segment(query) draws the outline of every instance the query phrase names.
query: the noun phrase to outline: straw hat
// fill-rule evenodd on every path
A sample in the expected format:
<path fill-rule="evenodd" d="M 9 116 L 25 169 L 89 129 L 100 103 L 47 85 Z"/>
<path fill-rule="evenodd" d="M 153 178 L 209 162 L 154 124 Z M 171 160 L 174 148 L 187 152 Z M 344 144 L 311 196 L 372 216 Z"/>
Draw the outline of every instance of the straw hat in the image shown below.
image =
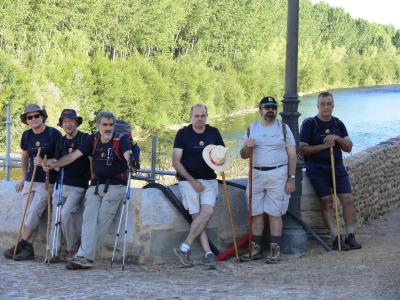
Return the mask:
<path fill-rule="evenodd" d="M 202 155 L 204 160 L 210 168 L 211 168 L 217 172 L 223 172 L 227 169 L 228 169 L 231 159 L 231 158 L 230 154 L 229 156 L 227 150 L 224 146 L 218 145 L 214 145 L 210 144 L 212 145 L 207 145 L 203 150 Z"/>

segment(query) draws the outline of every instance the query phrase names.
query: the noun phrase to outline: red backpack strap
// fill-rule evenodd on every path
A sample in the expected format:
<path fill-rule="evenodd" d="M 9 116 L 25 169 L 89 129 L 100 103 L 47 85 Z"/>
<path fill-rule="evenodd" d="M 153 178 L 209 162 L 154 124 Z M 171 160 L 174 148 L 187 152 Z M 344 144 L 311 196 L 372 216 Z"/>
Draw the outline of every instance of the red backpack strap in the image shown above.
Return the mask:
<path fill-rule="evenodd" d="M 114 151 L 120 160 L 124 159 L 123 158 L 123 156 L 120 149 L 120 142 L 119 138 L 115 137 L 113 139 L 113 147 Z"/>

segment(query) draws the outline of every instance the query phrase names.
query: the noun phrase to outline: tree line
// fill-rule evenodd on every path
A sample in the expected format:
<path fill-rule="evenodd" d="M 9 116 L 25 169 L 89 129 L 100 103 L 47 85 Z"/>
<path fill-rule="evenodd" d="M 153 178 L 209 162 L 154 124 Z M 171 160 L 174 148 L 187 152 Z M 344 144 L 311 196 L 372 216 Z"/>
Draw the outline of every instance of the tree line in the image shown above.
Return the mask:
<path fill-rule="evenodd" d="M 282 96 L 284 87 L 284 73 L 287 1 L 283 0 L 113 0 L 62 0 L 19 0 L 0 3 L 0 110 L 5 112 L 5 106 L 11 103 L 14 123 L 13 136 L 18 138 L 24 128 L 19 122 L 19 115 L 26 103 L 34 102 L 47 106 L 50 124 L 55 124 L 62 108 L 69 107 L 77 109 L 87 122 L 83 124 L 84 130 L 93 130 L 94 113 L 103 109 L 112 111 L 120 118 L 128 120 L 136 130 L 153 131 L 172 123 L 180 123 L 187 120 L 188 109 L 193 103 L 202 102 L 208 105 L 211 114 L 224 114 L 254 106 L 262 95 Z M 371 23 L 361 19 L 354 19 L 342 9 L 329 7 L 325 2 L 314 5 L 308 0 L 301 0 L 300 5 L 299 59 L 299 91 L 305 92 L 327 88 L 396 83 L 400 78 L 400 30 L 393 27 Z M 0 127 L 0 142 L 4 145 L 4 123 Z"/>

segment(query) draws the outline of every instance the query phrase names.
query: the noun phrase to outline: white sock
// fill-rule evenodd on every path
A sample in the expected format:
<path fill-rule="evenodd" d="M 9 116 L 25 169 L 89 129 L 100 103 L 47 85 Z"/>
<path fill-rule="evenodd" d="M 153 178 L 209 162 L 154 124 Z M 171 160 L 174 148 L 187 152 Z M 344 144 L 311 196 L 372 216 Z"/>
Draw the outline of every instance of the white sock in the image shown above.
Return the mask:
<path fill-rule="evenodd" d="M 346 236 L 347 238 L 349 234 L 354 234 L 355 229 L 355 225 L 354 224 L 352 225 L 347 225 L 345 229 L 346 229 Z"/>
<path fill-rule="evenodd" d="M 337 237 L 337 232 L 336 227 L 331 227 L 330 230 L 331 237 L 332 239 Z"/>
<path fill-rule="evenodd" d="M 180 246 L 180 250 L 183 252 L 188 252 L 190 250 L 190 246 L 184 243 L 183 242 Z"/>
<path fill-rule="evenodd" d="M 210 254 L 214 255 L 213 252 L 209 251 L 205 253 L 205 257 L 208 257 L 206 256 Z"/>

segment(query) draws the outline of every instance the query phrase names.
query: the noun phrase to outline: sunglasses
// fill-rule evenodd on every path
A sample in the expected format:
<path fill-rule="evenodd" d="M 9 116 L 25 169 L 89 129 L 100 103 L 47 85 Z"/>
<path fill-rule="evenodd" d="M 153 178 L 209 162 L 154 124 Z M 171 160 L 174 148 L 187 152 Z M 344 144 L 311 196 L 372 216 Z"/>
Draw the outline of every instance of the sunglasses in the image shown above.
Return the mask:
<path fill-rule="evenodd" d="M 35 115 L 30 115 L 25 118 L 28 120 L 37 119 L 41 117 L 41 114 L 33 114 Z"/>
<path fill-rule="evenodd" d="M 277 106 L 275 105 L 266 105 L 261 107 L 264 108 L 266 110 L 270 109 L 275 110 L 277 109 Z"/>

